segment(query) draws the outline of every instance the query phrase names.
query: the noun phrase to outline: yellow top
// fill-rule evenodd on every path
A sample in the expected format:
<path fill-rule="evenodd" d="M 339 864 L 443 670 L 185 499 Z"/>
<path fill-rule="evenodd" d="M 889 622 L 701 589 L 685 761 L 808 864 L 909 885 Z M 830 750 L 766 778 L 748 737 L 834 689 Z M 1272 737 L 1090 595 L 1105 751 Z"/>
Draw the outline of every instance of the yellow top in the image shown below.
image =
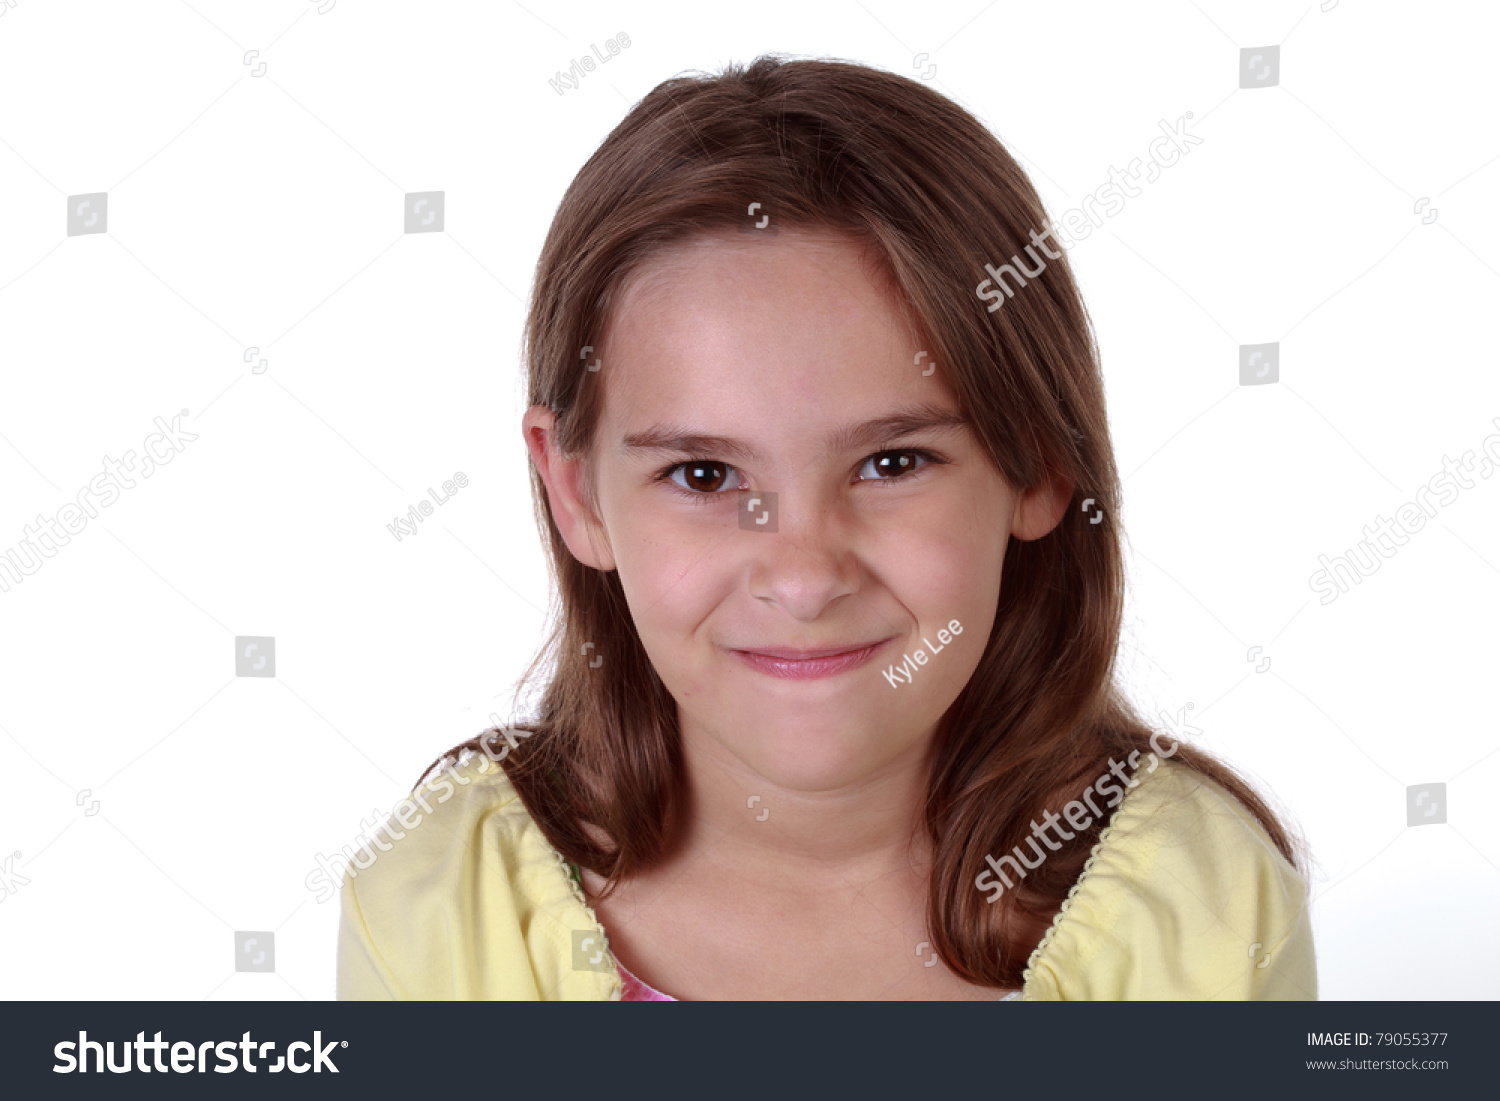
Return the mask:
<path fill-rule="evenodd" d="M 533 821 L 503 770 L 480 754 L 421 785 L 366 853 L 344 878 L 336 991 L 339 999 L 619 1000 L 623 986 L 605 935 L 566 864 Z M 1305 884 L 1242 805 L 1218 784 L 1168 760 L 1129 790 L 1026 969 L 1022 1000 L 1316 1000 L 1316 971 Z"/>

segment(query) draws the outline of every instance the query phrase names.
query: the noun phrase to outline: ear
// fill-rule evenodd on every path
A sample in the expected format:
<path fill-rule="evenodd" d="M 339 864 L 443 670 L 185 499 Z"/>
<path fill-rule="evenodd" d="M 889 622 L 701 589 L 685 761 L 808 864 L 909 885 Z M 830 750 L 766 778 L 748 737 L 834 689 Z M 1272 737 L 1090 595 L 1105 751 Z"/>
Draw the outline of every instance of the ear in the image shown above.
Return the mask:
<path fill-rule="evenodd" d="M 1061 476 L 1049 474 L 1048 479 L 1021 496 L 1013 513 L 1011 532 L 1017 539 L 1028 541 L 1040 538 L 1051 532 L 1061 521 L 1071 503 L 1074 486 Z"/>
<path fill-rule="evenodd" d="M 581 564 L 603 571 L 614 570 L 615 562 L 604 527 L 591 510 L 584 493 L 585 468 L 583 458 L 565 458 L 558 451 L 556 445 L 556 414 L 544 405 L 535 405 L 523 417 L 523 434 L 528 450 L 546 489 L 548 505 L 553 519 L 571 553 Z"/>

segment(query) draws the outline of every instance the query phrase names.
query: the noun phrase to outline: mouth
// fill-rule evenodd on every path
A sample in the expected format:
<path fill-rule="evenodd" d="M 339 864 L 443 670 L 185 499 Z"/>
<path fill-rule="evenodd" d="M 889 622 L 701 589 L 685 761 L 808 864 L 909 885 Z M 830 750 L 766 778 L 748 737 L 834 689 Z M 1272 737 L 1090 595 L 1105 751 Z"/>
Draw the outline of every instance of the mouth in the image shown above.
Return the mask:
<path fill-rule="evenodd" d="M 848 671 L 865 664 L 893 640 L 893 636 L 873 643 L 808 650 L 779 647 L 770 647 L 750 649 L 734 649 L 729 651 L 750 667 L 761 673 L 781 679 L 799 680 L 824 678 Z"/>

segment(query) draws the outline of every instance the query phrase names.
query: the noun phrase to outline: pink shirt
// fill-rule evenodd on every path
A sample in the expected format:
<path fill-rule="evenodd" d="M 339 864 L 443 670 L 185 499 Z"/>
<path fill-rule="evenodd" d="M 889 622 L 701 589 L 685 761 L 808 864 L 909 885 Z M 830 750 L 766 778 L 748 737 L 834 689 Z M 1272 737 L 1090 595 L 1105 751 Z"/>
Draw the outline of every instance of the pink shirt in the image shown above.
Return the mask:
<path fill-rule="evenodd" d="M 619 970 L 623 985 L 622 1001 L 672 1001 L 679 1000 L 657 990 L 638 979 L 616 959 L 616 964 Z"/>

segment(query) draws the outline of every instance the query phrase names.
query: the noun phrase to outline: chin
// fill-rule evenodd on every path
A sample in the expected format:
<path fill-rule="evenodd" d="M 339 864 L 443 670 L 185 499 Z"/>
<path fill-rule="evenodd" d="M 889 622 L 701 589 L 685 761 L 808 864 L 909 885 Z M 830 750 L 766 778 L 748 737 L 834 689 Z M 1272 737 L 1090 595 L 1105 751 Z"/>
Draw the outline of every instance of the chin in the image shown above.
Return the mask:
<path fill-rule="evenodd" d="M 779 725 L 786 733 L 777 737 L 731 747 L 740 758 L 771 782 L 790 791 L 815 792 L 835 790 L 862 782 L 889 764 L 892 757 L 889 741 L 881 739 L 870 724 L 862 724 L 859 729 L 850 729 L 842 724 L 824 728 L 815 728 L 792 719 Z"/>

